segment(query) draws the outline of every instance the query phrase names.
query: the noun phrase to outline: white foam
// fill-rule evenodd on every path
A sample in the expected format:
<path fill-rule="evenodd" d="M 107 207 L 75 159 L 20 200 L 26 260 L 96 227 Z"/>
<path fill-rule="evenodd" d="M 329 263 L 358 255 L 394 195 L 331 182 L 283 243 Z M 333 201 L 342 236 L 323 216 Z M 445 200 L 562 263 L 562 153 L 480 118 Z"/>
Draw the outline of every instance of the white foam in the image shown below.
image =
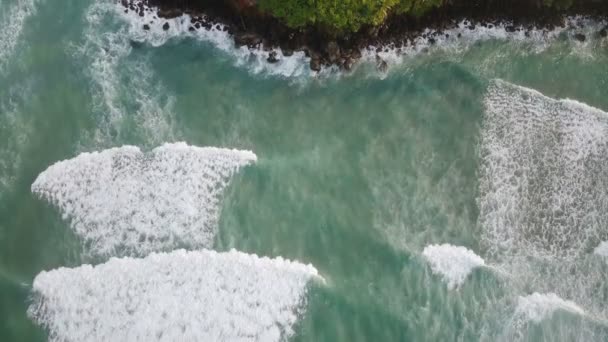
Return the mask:
<path fill-rule="evenodd" d="M 32 192 L 56 205 L 66 219 L 70 219 L 72 228 L 86 243 L 87 251 L 94 255 L 144 255 L 154 251 L 168 250 L 177 246 L 210 247 L 216 232 L 220 209 L 220 197 L 230 178 L 239 168 L 257 161 L 253 152 L 208 147 L 204 148 L 189 146 L 184 143 L 162 145 L 146 154 L 134 146 L 126 146 L 93 153 L 84 153 L 72 159 L 56 163 L 40 174 L 32 186 Z"/>
<path fill-rule="evenodd" d="M 605 257 L 608 257 L 608 241 L 603 241 L 595 248 L 594 253 L 597 255 Z"/>
<path fill-rule="evenodd" d="M 65 268 L 40 273 L 33 282 L 34 302 L 27 311 L 31 318 L 48 330 L 50 341 L 282 341 L 293 334 L 293 326 L 305 310 L 309 282 L 316 279 L 323 281 L 314 267 L 282 259 L 263 258 L 234 251 L 219 253 L 212 251 L 198 251 L 188 252 L 180 250 L 167 254 L 153 254 L 143 259 L 112 259 L 104 264 L 96 266 L 86 265 L 71 269 Z"/>
<path fill-rule="evenodd" d="M 480 161 L 479 222 L 483 230 L 483 239 L 492 254 L 523 255 L 552 258 L 558 257 L 572 259 L 584 253 L 606 237 L 605 228 L 608 224 L 608 197 L 605 191 L 608 185 L 608 114 L 598 109 L 570 100 L 555 100 L 542 95 L 537 91 L 494 80 L 489 87 L 485 100 L 485 114 L 481 135 Z"/>
<path fill-rule="evenodd" d="M 436 274 L 441 275 L 443 279 L 447 284 L 450 289 L 456 288 L 463 284 L 467 277 L 475 268 L 485 266 L 484 260 L 472 251 L 462 246 L 455 246 L 447 244 L 441 245 L 430 245 L 424 248 L 422 253 L 431 266 L 432 271 Z"/>
<path fill-rule="evenodd" d="M 155 77 L 153 71 L 145 59 L 136 59 L 130 58 L 133 49 L 131 43 L 132 37 L 127 26 L 117 16 L 117 6 L 115 1 L 98 0 L 89 7 L 85 15 L 87 26 L 85 30 L 85 43 L 77 49 L 79 59 L 88 60 L 88 72 L 93 82 L 93 103 L 95 112 L 98 116 L 97 128 L 92 137 L 97 146 L 107 146 L 117 139 L 125 140 L 124 134 L 137 135 L 140 140 L 152 145 L 175 139 L 173 123 L 175 98 Z M 128 78 L 120 76 L 128 74 Z"/>
<path fill-rule="evenodd" d="M 187 14 L 171 19 L 158 18 L 156 14 L 157 8 L 153 7 L 147 8 L 142 17 L 138 12 L 132 11 L 125 13 L 122 5 L 118 4 L 118 13 L 129 25 L 128 34 L 133 40 L 146 43 L 156 47 L 160 46 L 172 39 L 192 38 L 204 42 L 210 43 L 218 49 L 232 56 L 237 66 L 246 66 L 249 71 L 255 74 L 275 75 L 287 77 L 298 77 L 311 74 L 309 66 L 310 58 L 306 57 L 304 52 L 296 52 L 289 56 L 285 56 L 280 48 L 276 50 L 278 62 L 273 64 L 268 63 L 267 59 L 270 52 L 260 48 L 236 47 L 233 37 L 226 32 L 224 24 L 215 24 L 209 29 L 202 27 L 197 29 L 191 22 L 191 16 Z M 167 22 L 170 28 L 164 31 L 163 27 Z M 144 24 L 149 25 L 149 30 L 142 29 Z M 192 26 L 193 31 L 189 30 Z"/>
<path fill-rule="evenodd" d="M 36 4 L 35 0 L 17 0 L 16 2 L 9 5 L 3 5 L 2 11 L 6 8 L 6 12 L 0 12 L 0 72 L 4 69 L 5 65 L 8 61 L 18 43 L 20 37 L 22 33 L 26 20 L 35 12 Z"/>
<path fill-rule="evenodd" d="M 569 312 L 578 315 L 584 315 L 585 311 L 574 302 L 565 300 L 553 293 L 542 294 L 538 293 L 534 293 L 524 297 L 519 297 L 518 304 L 516 308 L 515 315 L 517 317 L 521 317 L 533 322 L 538 323 L 551 317 L 558 310 Z"/>

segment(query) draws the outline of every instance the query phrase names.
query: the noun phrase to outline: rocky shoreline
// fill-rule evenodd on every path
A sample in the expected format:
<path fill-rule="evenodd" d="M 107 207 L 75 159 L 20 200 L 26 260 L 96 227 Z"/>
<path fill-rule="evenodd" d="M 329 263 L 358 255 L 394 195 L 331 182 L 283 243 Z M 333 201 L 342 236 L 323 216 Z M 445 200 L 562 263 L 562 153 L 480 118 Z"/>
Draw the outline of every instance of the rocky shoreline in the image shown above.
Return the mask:
<path fill-rule="evenodd" d="M 287 57 L 298 51 L 303 51 L 310 60 L 310 69 L 318 72 L 322 67 L 335 65 L 341 69 L 348 70 L 361 58 L 362 52 L 373 47 L 377 53 L 390 49 L 398 51 L 415 43 L 417 39 L 423 38 L 429 45 L 433 45 L 439 37 L 449 37 L 449 31 L 463 22 L 468 30 L 474 30 L 480 27 L 489 28 L 500 26 L 510 33 L 522 32 L 528 37 L 533 30 L 551 30 L 564 26 L 565 16 L 580 15 L 600 20 L 608 19 L 608 2 L 583 1 L 567 11 L 561 11 L 539 7 L 526 0 L 497 1 L 493 7 L 481 6 L 475 1 L 458 3 L 435 10 L 417 18 L 406 16 L 392 16 L 382 24 L 374 27 L 365 27 L 357 32 L 338 34 L 319 27 L 309 27 L 296 29 L 288 27 L 276 19 L 259 12 L 252 6 L 239 8 L 239 2 L 174 0 L 116 0 L 125 7 L 126 12 L 132 11 L 143 17 L 145 12 L 155 12 L 159 19 L 168 19 L 187 14 L 191 17 L 190 31 L 201 30 L 221 29 L 233 36 L 236 46 L 247 46 L 252 49 L 262 49 L 268 53 L 267 63 L 275 63 L 279 61 L 277 49 L 281 50 L 282 56 Z M 592 38 L 608 39 L 608 24 L 593 33 L 596 37 L 592 37 L 580 32 L 574 33 L 573 38 L 582 42 Z M 377 55 L 378 69 L 386 69 L 386 62 Z M 168 30 L 170 24 L 166 21 L 161 28 Z M 147 23 L 141 27 L 145 30 L 151 29 Z M 461 38 L 458 32 L 456 39 Z"/>

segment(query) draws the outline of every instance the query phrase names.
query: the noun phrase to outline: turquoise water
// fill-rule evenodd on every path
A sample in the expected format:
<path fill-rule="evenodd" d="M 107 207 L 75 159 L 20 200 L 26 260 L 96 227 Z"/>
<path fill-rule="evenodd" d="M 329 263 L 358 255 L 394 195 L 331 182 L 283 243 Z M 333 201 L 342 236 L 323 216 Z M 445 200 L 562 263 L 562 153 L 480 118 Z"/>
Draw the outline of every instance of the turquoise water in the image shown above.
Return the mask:
<path fill-rule="evenodd" d="M 568 98 L 608 111 L 608 41 L 592 36 L 585 44 L 573 41 L 567 32 L 547 41 L 487 39 L 456 46 L 436 46 L 425 52 L 392 60 L 387 74 L 378 72 L 372 63 L 365 62 L 349 75 L 328 71 L 312 77 L 305 64 L 294 62 L 297 67 L 262 65 L 253 57 L 244 58 L 217 41 L 179 36 L 161 40 L 144 38 L 111 5 L 102 1 L 67 1 L 60 5 L 44 0 L 0 0 L 0 283 L 0 341 L 44 341 L 48 334 L 27 316 L 35 276 L 43 270 L 106 262 L 105 258 L 90 257 L 57 208 L 31 194 L 30 187 L 38 175 L 56 161 L 73 158 L 81 153 L 134 144 L 146 152 L 166 142 L 184 141 L 191 145 L 223 147 L 254 151 L 259 161 L 235 174 L 221 201 L 221 213 L 212 249 L 223 252 L 232 249 L 261 256 L 282 257 L 314 265 L 326 282 L 311 285 L 305 313 L 299 318 L 290 341 L 447 341 L 508 340 L 541 341 L 604 340 L 608 338 L 606 264 L 598 257 L 572 261 L 537 259 L 525 250 L 516 252 L 526 266 L 494 253 L 493 246 L 483 236 L 487 228 L 480 216 L 483 193 L 485 116 L 484 99 L 495 78 L 538 91 L 554 99 Z M 424 257 L 424 247 L 433 244 L 464 246 L 484 259 L 488 267 L 476 267 L 457 288 L 450 288 Z M 584 314 L 549 299 L 541 319 L 517 321 L 519 298 L 536 293 L 552 293 L 576 304 Z M 599 229 L 585 255 L 605 239 L 606 222 L 601 216 L 596 223 Z M 541 173 L 552 168 L 553 159 L 532 163 Z M 590 173 L 602 188 L 606 174 L 596 170 Z M 606 198 L 591 198 L 591 208 L 601 208 Z M 569 185 L 571 175 L 565 171 L 557 174 Z M 557 154 L 568 160 L 572 151 L 566 149 Z M 582 281 L 571 283 L 567 273 Z M 517 273 L 527 266 L 533 271 Z"/>

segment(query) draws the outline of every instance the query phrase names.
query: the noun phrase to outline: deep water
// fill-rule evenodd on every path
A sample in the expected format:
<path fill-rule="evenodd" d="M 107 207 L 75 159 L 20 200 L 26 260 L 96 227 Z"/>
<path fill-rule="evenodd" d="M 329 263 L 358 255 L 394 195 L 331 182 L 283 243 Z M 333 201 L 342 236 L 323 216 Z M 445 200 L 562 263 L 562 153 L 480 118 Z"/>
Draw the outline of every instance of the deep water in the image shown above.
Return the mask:
<path fill-rule="evenodd" d="M 608 339 L 608 267 L 595 248 L 608 239 L 608 219 L 601 213 L 608 198 L 607 164 L 608 102 L 608 40 L 594 34 L 604 23 L 583 19 L 584 29 L 576 27 L 559 32 L 536 32 L 531 39 L 508 37 L 499 31 L 467 33 L 461 41 L 443 42 L 398 56 L 390 52 L 382 53 L 389 65 L 387 72 L 378 72 L 373 55 L 347 74 L 333 70 L 311 73 L 304 56 L 298 54 L 275 65 L 265 64 L 264 52 L 237 51 L 221 32 L 185 34 L 174 21 L 168 33 L 154 28 L 148 33 L 110 1 L 97 0 L 53 2 L 46 0 L 0 0 L 0 341 L 44 341 L 50 336 L 26 312 L 37 294 L 32 291 L 35 275 L 44 270 L 107 262 L 107 258 L 92 255 L 56 207 L 31 192 L 31 185 L 49 165 L 84 153 L 132 144 L 147 152 L 165 143 L 177 142 L 254 151 L 258 161 L 235 174 L 221 199 L 216 234 L 209 248 L 223 253 L 232 249 L 261 256 L 280 257 L 313 265 L 326 282 L 311 283 L 305 308 L 298 316 L 290 341 L 600 341 Z M 569 245 L 550 231 L 554 225 L 575 237 L 580 229 L 588 239 Z M 494 120 L 489 102 L 502 114 L 512 100 L 514 120 Z M 565 120 L 563 98 L 579 101 Z M 509 242 L 496 240 L 495 229 L 508 230 Z M 493 168 L 494 156 L 509 156 L 502 168 Z M 589 35 L 584 44 L 570 38 L 577 31 Z M 536 224 L 545 215 L 554 219 L 551 224 Z M 427 249 L 432 244 L 467 247 Z M 432 261 L 450 263 L 446 271 Z M 514 191 L 500 186 L 512 182 Z"/>

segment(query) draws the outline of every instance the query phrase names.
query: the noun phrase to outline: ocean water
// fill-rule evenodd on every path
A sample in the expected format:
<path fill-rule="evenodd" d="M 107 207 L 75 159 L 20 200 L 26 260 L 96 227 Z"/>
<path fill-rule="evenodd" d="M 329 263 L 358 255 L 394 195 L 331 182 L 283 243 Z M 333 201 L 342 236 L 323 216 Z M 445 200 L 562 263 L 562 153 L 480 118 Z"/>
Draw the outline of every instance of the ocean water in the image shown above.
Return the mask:
<path fill-rule="evenodd" d="M 606 22 L 570 17 L 562 30 L 506 33 L 504 26 L 467 30 L 464 23 L 432 45 L 423 40 L 401 52 L 389 49 L 380 53 L 389 69 L 378 72 L 375 53 L 366 50 L 363 61 L 347 74 L 330 68 L 311 73 L 304 55 L 296 54 L 272 65 L 265 62 L 266 52 L 236 48 L 221 28 L 188 32 L 188 16 L 171 20 L 169 30 L 150 12 L 140 19 L 108 0 L 63 1 L 61 5 L 47 0 L 0 0 L 0 341 L 282 341 L 608 341 L 608 40 L 596 35 Z M 584 43 L 571 38 L 578 31 L 588 35 Z M 141 27 L 153 20 L 149 32 Z"/>

